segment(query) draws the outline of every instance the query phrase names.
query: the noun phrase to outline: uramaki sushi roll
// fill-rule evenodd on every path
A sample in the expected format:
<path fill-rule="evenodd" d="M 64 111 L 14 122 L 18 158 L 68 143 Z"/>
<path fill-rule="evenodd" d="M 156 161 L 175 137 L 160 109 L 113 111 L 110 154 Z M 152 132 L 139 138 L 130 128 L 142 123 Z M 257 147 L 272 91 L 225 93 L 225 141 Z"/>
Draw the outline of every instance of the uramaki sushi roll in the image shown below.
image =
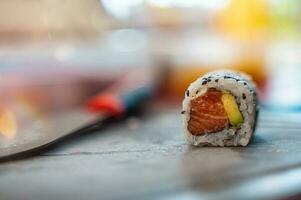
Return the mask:
<path fill-rule="evenodd" d="M 186 91 L 185 97 L 183 103 L 183 108 L 182 112 L 184 120 L 185 136 L 190 143 L 196 146 L 247 146 L 253 134 L 256 125 L 256 121 L 258 110 L 258 102 L 255 85 L 249 76 L 241 73 L 229 71 L 217 71 L 215 72 L 208 73 L 191 84 Z"/>

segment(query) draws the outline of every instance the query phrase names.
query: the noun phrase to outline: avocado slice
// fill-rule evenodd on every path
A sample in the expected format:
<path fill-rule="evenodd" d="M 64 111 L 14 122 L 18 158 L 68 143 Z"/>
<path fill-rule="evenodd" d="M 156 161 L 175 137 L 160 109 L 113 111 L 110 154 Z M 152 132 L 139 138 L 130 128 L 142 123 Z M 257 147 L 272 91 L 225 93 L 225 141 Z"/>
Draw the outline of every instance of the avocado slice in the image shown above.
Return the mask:
<path fill-rule="evenodd" d="M 238 106 L 234 97 L 234 96 L 227 92 L 223 92 L 222 97 L 221 95 L 221 100 L 223 104 L 229 120 L 231 125 L 235 127 L 239 124 L 244 122 L 244 120 L 240 111 L 239 110 Z"/>

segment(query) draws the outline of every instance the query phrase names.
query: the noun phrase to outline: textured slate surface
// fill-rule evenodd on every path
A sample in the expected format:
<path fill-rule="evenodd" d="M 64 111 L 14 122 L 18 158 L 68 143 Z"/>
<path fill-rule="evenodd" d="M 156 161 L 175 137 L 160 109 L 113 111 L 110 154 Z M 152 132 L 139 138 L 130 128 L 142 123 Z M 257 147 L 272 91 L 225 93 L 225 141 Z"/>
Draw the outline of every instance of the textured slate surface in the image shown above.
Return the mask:
<path fill-rule="evenodd" d="M 0 164 L 0 199 L 132 199 L 240 199 L 245 198 L 270 199 L 281 198 L 299 193 L 301 186 L 301 127 L 299 114 L 279 114 L 263 112 L 259 119 L 259 125 L 253 143 L 246 148 L 195 148 L 188 145 L 184 139 L 182 129 L 182 124 L 178 109 L 166 109 L 141 119 L 132 118 L 123 123 L 99 132 L 85 135 L 35 157 Z"/>

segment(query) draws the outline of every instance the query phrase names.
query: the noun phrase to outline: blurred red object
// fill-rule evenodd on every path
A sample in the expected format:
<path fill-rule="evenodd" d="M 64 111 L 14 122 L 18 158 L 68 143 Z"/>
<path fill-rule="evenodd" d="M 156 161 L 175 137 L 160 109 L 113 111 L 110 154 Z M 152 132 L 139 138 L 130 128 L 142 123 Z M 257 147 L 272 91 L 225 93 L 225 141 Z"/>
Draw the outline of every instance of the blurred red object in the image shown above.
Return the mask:
<path fill-rule="evenodd" d="M 119 100 L 115 95 L 108 93 L 105 93 L 98 95 L 91 99 L 88 103 L 88 109 L 93 112 L 100 112 L 100 111 L 112 114 L 113 115 L 118 116 L 124 113 L 124 108 Z"/>

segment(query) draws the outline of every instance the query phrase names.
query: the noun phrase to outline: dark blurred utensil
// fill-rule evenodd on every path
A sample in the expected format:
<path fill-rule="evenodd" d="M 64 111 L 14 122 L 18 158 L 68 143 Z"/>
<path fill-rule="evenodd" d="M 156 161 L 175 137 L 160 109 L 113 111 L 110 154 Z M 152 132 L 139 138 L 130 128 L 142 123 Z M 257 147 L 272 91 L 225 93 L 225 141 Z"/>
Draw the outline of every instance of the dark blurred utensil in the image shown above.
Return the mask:
<path fill-rule="evenodd" d="M 0 145 L 0 160 L 7 160 L 17 158 L 22 158 L 29 155 L 32 155 L 50 146 L 62 141 L 68 137 L 75 134 L 85 133 L 103 127 L 107 124 L 114 122 L 126 117 L 142 104 L 153 96 L 157 85 L 157 81 L 150 73 L 143 71 L 134 71 L 124 76 L 123 78 L 107 89 L 94 97 L 87 104 L 88 109 L 81 108 L 69 110 L 70 111 L 52 115 L 47 121 L 47 124 L 41 127 L 37 130 L 32 126 L 28 128 L 28 131 L 41 131 L 44 133 L 35 138 L 33 133 L 26 138 L 17 137 L 15 141 L 9 145 Z M 69 127 L 71 123 L 73 127 Z"/>

